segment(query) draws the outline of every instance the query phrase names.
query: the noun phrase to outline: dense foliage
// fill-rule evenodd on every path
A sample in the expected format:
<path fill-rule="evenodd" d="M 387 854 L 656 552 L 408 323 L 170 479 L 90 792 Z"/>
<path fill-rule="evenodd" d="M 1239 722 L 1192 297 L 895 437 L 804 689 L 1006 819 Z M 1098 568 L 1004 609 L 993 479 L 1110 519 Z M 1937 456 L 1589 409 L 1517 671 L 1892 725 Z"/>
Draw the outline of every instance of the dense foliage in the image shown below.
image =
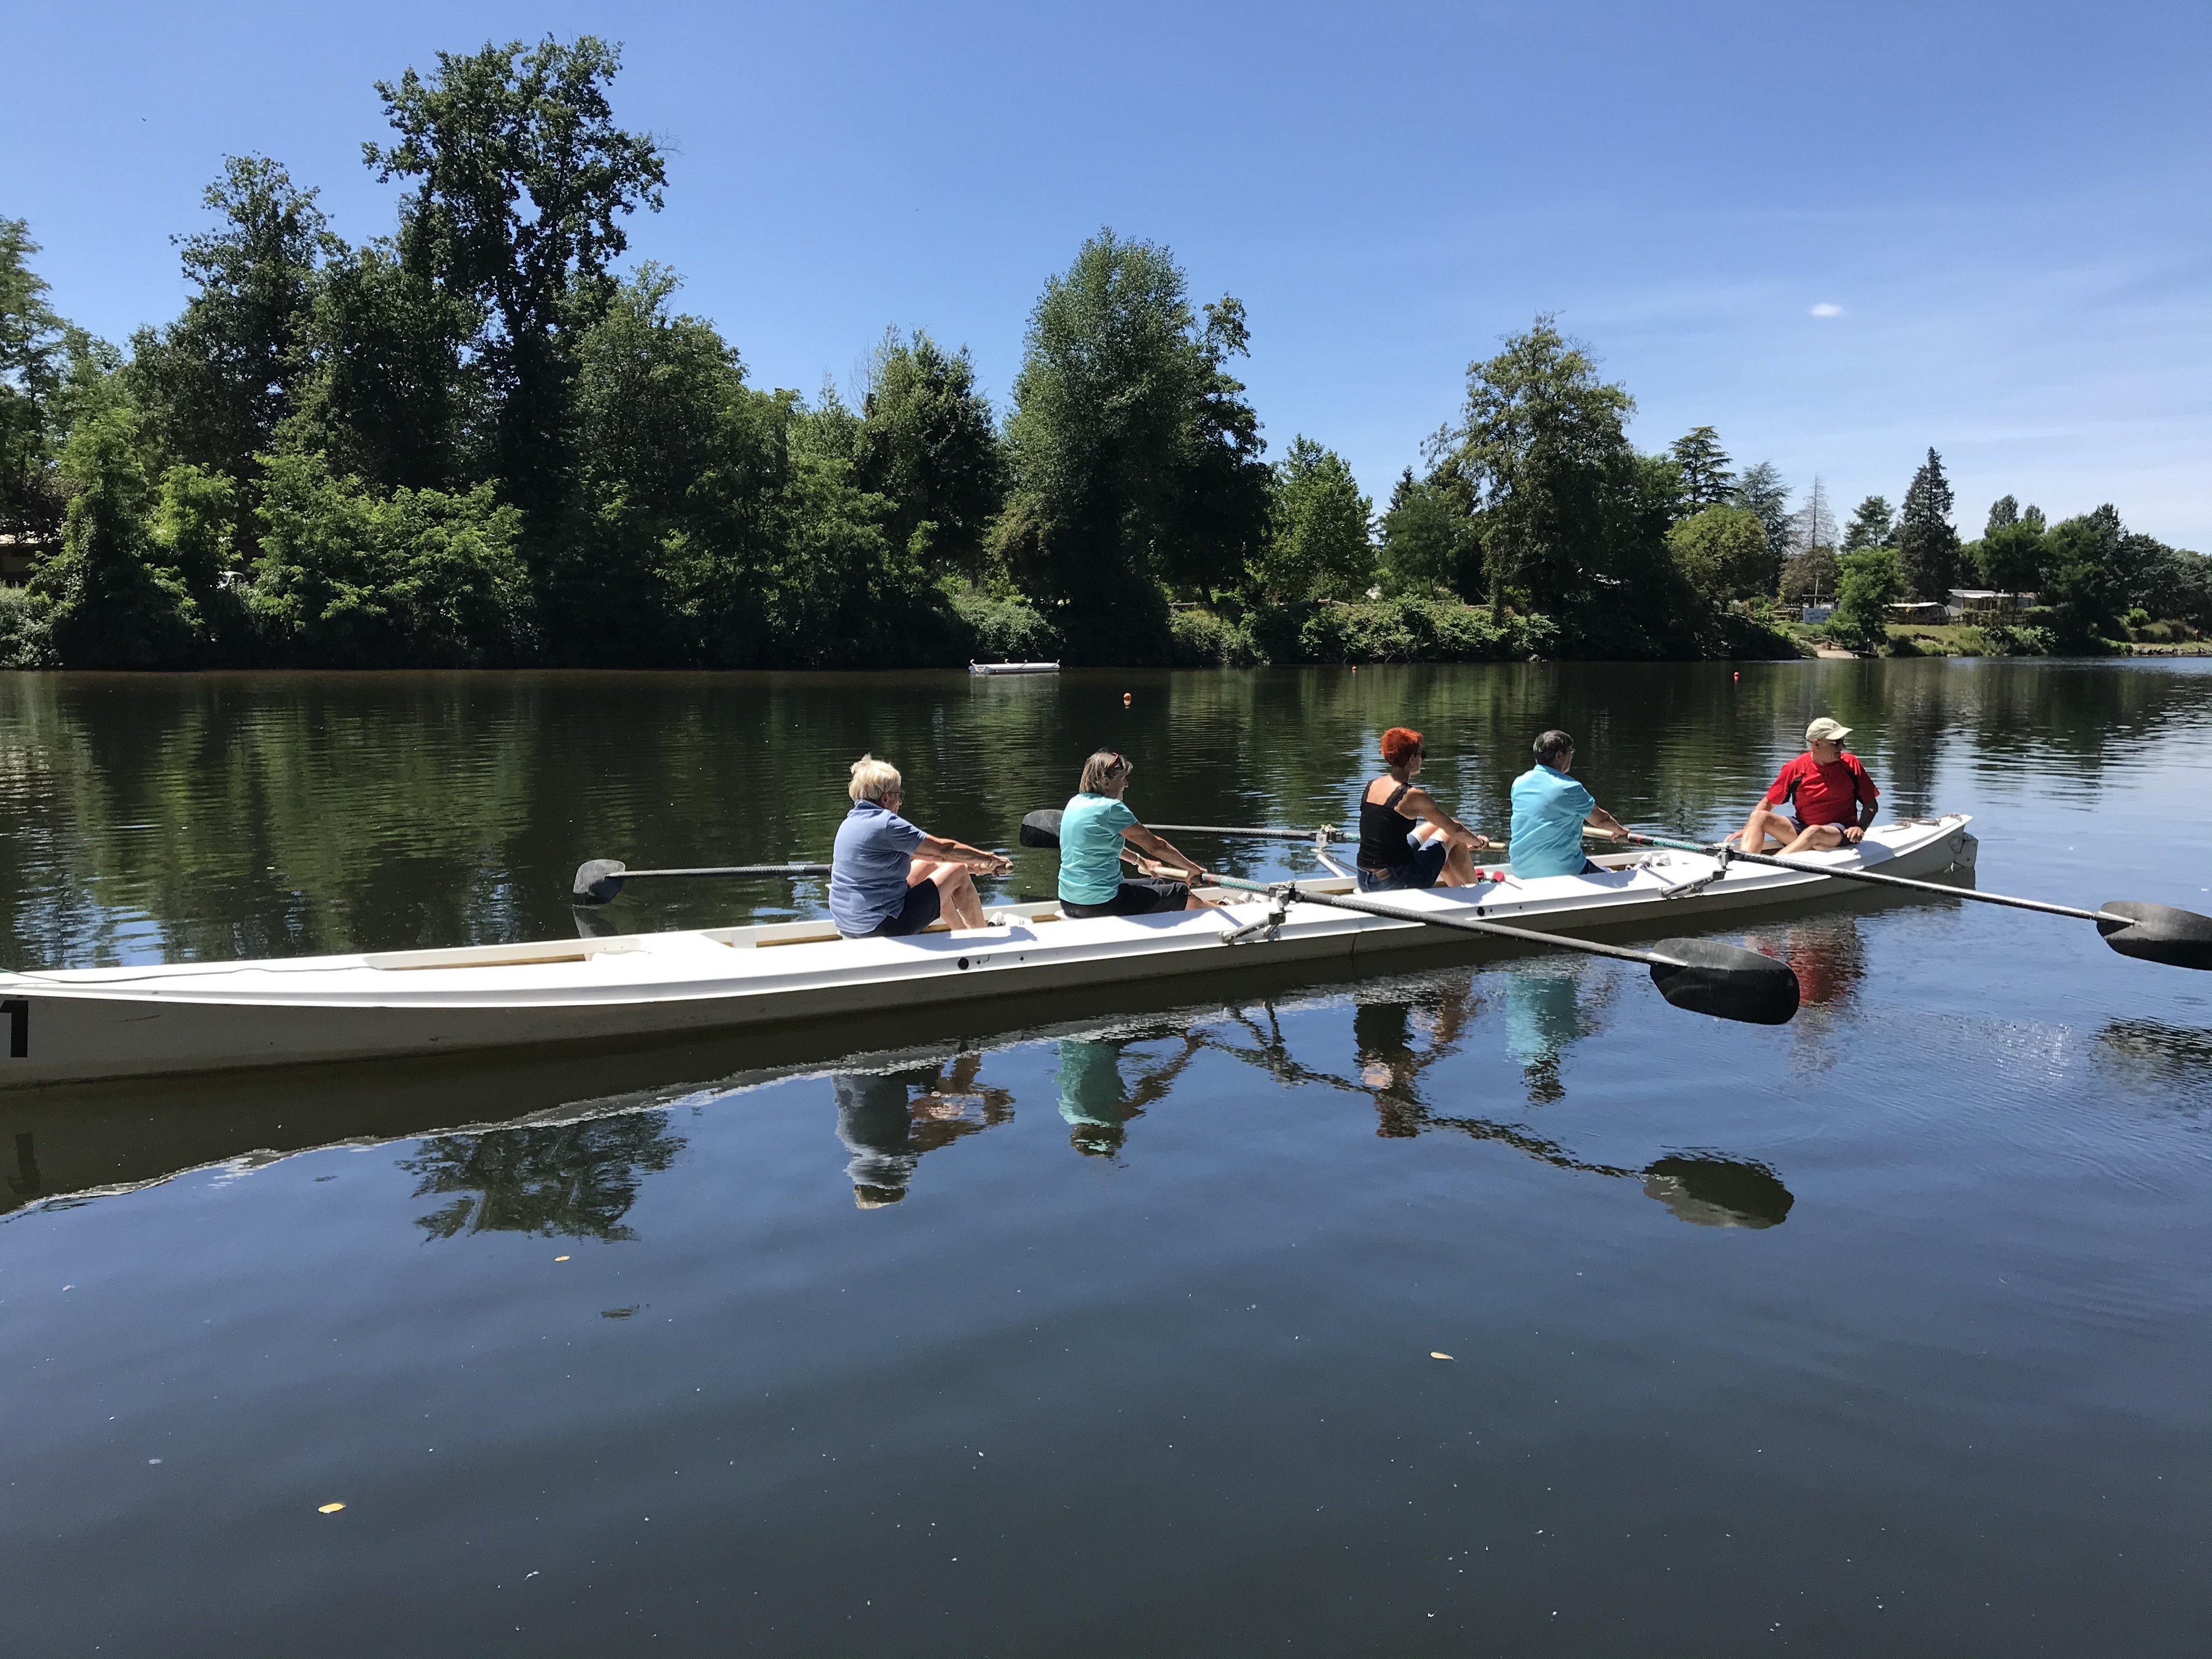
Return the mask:
<path fill-rule="evenodd" d="M 611 99 L 618 49 L 590 37 L 447 55 L 376 87 L 392 131 L 364 159 L 401 191 L 390 233 L 349 244 L 276 161 L 231 157 L 204 197 L 209 224 L 178 239 L 188 296 L 180 315 L 115 350 L 54 311 L 27 224 L 0 218 L 0 546 L 27 584 L 0 587 L 0 666 L 438 665 L 890 666 L 1003 657 L 1183 664 L 1790 653 L 1767 620 L 1770 600 L 1842 597 L 1841 632 L 1875 643 L 1888 603 L 1975 580 L 2041 597 L 2028 637 L 2083 650 L 2142 625 L 2212 628 L 2209 562 L 2128 532 L 2111 507 L 2055 526 L 2005 497 L 1980 540 L 1961 548 L 1940 458 L 1931 449 L 1897 513 L 1869 496 L 1839 540 L 1819 479 L 1800 508 L 1771 462 L 1739 467 L 1707 425 L 1648 455 L 1626 435 L 1635 401 L 1547 316 L 1468 367 L 1463 404 L 1376 510 L 1341 454 L 1301 434 L 1273 463 L 1237 365 L 1253 343 L 1244 306 L 1232 295 L 1198 305 L 1169 249 L 1103 229 L 1043 285 L 1004 418 L 979 388 L 970 357 L 920 331 L 885 332 L 849 393 L 759 389 L 714 324 L 679 309 L 675 274 L 629 255 L 632 222 L 661 207 L 666 170 L 659 143 L 619 125 Z"/>

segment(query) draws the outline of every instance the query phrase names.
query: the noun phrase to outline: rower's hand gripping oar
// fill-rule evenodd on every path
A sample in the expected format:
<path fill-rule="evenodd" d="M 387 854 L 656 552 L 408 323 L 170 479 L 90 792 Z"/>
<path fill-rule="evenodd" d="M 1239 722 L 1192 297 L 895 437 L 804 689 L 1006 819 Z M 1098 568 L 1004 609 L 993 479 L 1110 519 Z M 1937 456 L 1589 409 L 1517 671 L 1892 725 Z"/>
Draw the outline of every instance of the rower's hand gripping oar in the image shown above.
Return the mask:
<path fill-rule="evenodd" d="M 1795 973 L 1786 963 L 1749 950 L 1714 941 L 1681 939 L 1662 940 L 1654 951 L 1635 951 L 1474 918 L 1416 913 L 1362 898 L 1312 892 L 1292 883 L 1271 885 L 1193 872 L 1219 886 L 1331 908 L 1644 963 L 1663 997 L 1678 1008 L 1747 1023 L 1779 1024 L 1790 1022 L 1799 1006 L 1800 989 Z M 1058 848 L 1061 813 L 1054 810 L 1030 813 L 1022 822 L 1018 838 L 1024 846 Z"/>
<path fill-rule="evenodd" d="M 586 862 L 578 867 L 572 886 L 572 903 L 583 906 L 604 905 L 617 896 L 627 881 L 643 878 L 710 877 L 827 876 L 832 872 L 830 865 L 805 863 L 652 870 L 629 870 L 620 860 L 599 860 Z"/>
<path fill-rule="evenodd" d="M 1881 873 L 1630 832 L 1624 836 L 1605 839 L 1702 854 L 1803 872 L 2094 921 L 2108 945 L 2119 954 L 2166 965 L 2212 971 L 2212 918 L 2174 907 L 2139 901 L 2114 901 L 2094 910 Z"/>

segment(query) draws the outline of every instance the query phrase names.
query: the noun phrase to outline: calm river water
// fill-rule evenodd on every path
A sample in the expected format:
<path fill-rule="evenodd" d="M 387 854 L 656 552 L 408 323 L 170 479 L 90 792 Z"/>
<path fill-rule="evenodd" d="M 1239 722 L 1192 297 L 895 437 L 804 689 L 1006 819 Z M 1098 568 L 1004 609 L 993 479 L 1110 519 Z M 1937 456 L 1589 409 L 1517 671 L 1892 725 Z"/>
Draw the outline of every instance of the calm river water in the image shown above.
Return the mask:
<path fill-rule="evenodd" d="M 0 1098 L 0 1335 L 7 1367 L 4 1631 L 22 1654 L 2200 1654 L 2212 1620 L 2212 979 L 2114 957 L 2086 926 L 1966 903 L 1865 902 L 1775 918 L 1751 937 L 1798 967 L 1808 1006 L 1782 1030 L 1725 1025 L 1669 1009 L 1635 969 L 1580 958 L 1488 955 L 1393 980 L 1204 984 L 788 1037 Z M 1136 807 L 1162 822 L 1340 823 L 1383 726 L 1426 730 L 1437 793 L 1491 829 L 1539 727 L 1575 731 L 1580 774 L 1621 817 L 1700 834 L 1735 826 L 1813 714 L 1838 716 L 1897 812 L 1973 811 L 1984 888 L 2083 902 L 2134 896 L 2212 910 L 2212 663 L 1928 662 L 1084 675 L 1004 683 L 947 676 L 0 677 L 0 962 L 15 968 L 572 935 L 568 875 L 586 856 L 676 865 L 825 857 L 849 759 L 871 749 L 905 769 L 909 816 L 941 832 L 1002 846 L 1100 742 L 1133 756 Z M 817 884 L 699 884 L 629 895 L 606 918 L 634 930 L 815 913 Z M 1048 895 L 1048 855 L 1025 853 L 1003 891 Z M 1249 873 L 1312 867 L 1249 846 L 1223 863 Z"/>

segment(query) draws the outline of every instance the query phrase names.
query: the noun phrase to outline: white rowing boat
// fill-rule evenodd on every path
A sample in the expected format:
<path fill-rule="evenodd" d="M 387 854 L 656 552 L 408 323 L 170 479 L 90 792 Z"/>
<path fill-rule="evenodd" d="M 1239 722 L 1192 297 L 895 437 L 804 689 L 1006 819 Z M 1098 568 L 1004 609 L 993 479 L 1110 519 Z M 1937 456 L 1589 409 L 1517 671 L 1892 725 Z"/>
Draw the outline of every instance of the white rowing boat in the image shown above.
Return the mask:
<path fill-rule="evenodd" d="M 840 939 L 824 921 L 291 959 L 0 974 L 0 1013 L 9 1021 L 0 1089 L 102 1079 L 687 1034 L 969 1001 L 994 996 L 1215 972 L 1240 962 L 1366 963 L 1407 949 L 1462 939 L 1412 918 L 1468 915 L 1557 933 L 1678 932 L 1690 917 L 1805 900 L 1850 884 L 1829 875 L 1721 861 L 1705 854 L 1668 850 L 1599 857 L 1600 873 L 1382 896 L 1407 920 L 1244 897 L 1214 909 L 1129 918 L 1066 919 L 1054 902 L 1000 906 L 980 930 L 936 930 L 906 939 Z M 1977 846 L 1963 814 L 1876 827 L 1856 849 L 1806 855 L 1805 863 L 1925 878 L 1972 867 Z M 1346 893 L 1352 883 L 1340 878 L 1301 884 L 1315 893 Z"/>
<path fill-rule="evenodd" d="M 988 676 L 1054 674 L 1060 672 L 1060 664 L 1056 661 L 1013 663 L 980 663 L 971 661 L 968 671 L 974 676 Z"/>

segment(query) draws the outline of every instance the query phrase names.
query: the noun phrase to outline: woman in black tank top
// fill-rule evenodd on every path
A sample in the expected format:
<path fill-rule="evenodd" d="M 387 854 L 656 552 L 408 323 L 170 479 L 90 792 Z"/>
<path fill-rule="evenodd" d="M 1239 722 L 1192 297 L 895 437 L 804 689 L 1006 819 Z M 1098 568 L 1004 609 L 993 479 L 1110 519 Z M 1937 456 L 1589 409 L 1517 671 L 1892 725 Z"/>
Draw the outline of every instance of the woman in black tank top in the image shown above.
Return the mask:
<path fill-rule="evenodd" d="M 1476 878 L 1472 853 L 1490 848 L 1492 843 L 1443 811 L 1428 793 L 1413 783 L 1423 762 L 1422 735 L 1407 728 L 1393 727 L 1384 733 L 1380 748 L 1389 771 L 1369 782 L 1362 795 L 1357 885 L 1364 892 L 1473 884 Z"/>

